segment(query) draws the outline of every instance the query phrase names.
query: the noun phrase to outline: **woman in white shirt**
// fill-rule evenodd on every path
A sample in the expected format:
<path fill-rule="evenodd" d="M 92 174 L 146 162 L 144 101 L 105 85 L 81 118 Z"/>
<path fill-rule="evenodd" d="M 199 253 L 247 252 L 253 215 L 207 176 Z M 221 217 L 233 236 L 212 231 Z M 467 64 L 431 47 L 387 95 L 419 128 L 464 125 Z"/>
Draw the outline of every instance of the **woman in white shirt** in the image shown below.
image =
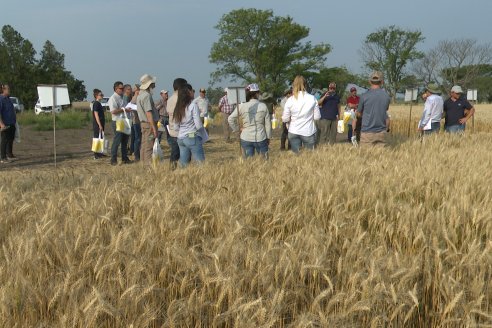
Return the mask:
<path fill-rule="evenodd" d="M 187 84 L 178 90 L 178 97 L 173 117 L 174 123 L 174 129 L 178 134 L 177 140 L 180 151 L 180 156 L 179 160 L 182 167 L 185 167 L 190 162 L 192 157 L 196 162 L 203 162 L 205 159 L 203 144 L 208 137 L 204 129 L 200 118 L 200 114 L 198 106 L 193 100 L 194 96 L 192 85 Z"/>
<path fill-rule="evenodd" d="M 320 115 L 317 99 L 306 91 L 307 83 L 303 76 L 296 76 L 293 82 L 292 89 L 293 94 L 286 102 L 282 116 L 282 121 L 289 124 L 288 137 L 293 153 L 299 153 L 301 146 L 307 149 L 315 149 L 316 133 L 317 132 L 314 120 L 319 120 L 321 116 Z"/>

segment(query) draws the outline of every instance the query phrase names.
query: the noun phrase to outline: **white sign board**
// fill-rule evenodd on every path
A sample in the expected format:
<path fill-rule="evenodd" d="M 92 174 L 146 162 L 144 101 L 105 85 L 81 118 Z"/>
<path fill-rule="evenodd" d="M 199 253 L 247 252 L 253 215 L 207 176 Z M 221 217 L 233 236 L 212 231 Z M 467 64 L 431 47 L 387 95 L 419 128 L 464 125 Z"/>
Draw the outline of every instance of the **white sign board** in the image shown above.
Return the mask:
<path fill-rule="evenodd" d="M 245 87 L 228 87 L 227 90 L 227 96 L 228 102 L 230 105 L 238 103 L 238 99 L 237 99 L 239 96 L 239 104 L 240 103 L 246 102 L 246 96 Z"/>
<path fill-rule="evenodd" d="M 477 101 L 477 89 L 469 89 L 467 92 L 467 100 L 472 101 Z"/>
<path fill-rule="evenodd" d="M 69 105 L 70 101 L 68 92 L 68 88 L 66 84 L 61 85 L 39 85 L 37 88 L 40 101 L 42 107 L 48 107 L 65 105 Z M 53 87 L 55 90 L 55 100 L 56 104 L 53 104 Z"/>
<path fill-rule="evenodd" d="M 417 100 L 418 90 L 417 88 L 412 88 L 414 89 L 406 89 L 405 94 L 404 101 L 406 102 L 415 101 Z"/>

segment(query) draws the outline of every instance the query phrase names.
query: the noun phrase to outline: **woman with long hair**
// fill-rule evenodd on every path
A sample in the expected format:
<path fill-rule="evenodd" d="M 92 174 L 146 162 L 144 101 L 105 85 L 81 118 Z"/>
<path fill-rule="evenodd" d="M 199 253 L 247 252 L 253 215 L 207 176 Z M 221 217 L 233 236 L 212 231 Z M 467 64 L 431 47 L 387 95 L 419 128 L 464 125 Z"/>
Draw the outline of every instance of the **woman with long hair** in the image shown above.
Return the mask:
<path fill-rule="evenodd" d="M 105 115 L 103 107 L 100 101 L 104 96 L 100 89 L 94 89 L 93 91 L 94 101 L 92 105 L 93 127 L 93 137 L 98 138 L 100 133 L 104 133 L 105 121 Z M 104 154 L 94 152 L 94 159 L 98 159 L 104 157 Z"/>
<path fill-rule="evenodd" d="M 242 122 L 242 126 L 240 138 L 241 147 L 243 148 L 244 157 L 251 157 L 255 155 L 255 151 L 266 159 L 268 158 L 269 142 L 272 133 L 270 115 L 268 108 L 265 103 L 258 101 L 260 91 L 257 84 L 250 84 L 246 89 L 246 96 L 247 102 L 239 105 L 228 118 L 228 122 L 234 132 L 239 129 L 238 120 L 238 116 Z"/>
<path fill-rule="evenodd" d="M 208 138 L 201 122 L 199 109 L 197 104 L 193 102 L 194 96 L 193 88 L 190 84 L 186 84 L 178 89 L 178 96 L 173 118 L 174 128 L 178 135 L 177 139 L 180 152 L 180 156 L 179 160 L 182 167 L 186 167 L 192 158 L 197 162 L 203 162 L 205 158 L 203 147 L 204 139 Z"/>
<path fill-rule="evenodd" d="M 303 76 L 296 76 L 292 85 L 292 91 L 293 95 L 286 102 L 282 116 L 282 121 L 285 123 L 289 123 L 288 138 L 291 145 L 291 148 L 294 153 L 299 153 L 301 146 L 307 149 L 314 149 L 316 140 L 316 132 L 317 132 L 314 120 L 319 120 L 321 116 L 318 105 L 317 99 L 312 95 L 307 92 L 307 82 Z"/>

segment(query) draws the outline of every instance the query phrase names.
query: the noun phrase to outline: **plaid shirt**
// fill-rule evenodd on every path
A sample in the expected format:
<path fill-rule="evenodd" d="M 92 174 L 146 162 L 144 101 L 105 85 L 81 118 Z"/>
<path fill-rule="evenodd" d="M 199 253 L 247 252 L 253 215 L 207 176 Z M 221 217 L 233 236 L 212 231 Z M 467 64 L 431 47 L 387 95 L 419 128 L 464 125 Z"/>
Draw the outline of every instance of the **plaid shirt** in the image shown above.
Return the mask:
<path fill-rule="evenodd" d="M 230 114 L 233 112 L 235 105 L 229 105 L 227 97 L 227 95 L 225 95 L 220 99 L 219 104 L 220 111 L 226 114 Z"/>

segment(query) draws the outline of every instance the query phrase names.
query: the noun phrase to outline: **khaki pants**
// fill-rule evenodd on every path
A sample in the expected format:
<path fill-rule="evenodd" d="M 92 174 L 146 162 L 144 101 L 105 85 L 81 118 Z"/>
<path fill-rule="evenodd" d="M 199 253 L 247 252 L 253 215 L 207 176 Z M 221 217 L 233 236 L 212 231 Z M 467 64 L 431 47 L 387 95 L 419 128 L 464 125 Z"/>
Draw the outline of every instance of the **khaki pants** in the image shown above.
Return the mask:
<path fill-rule="evenodd" d="M 154 142 L 154 138 L 150 124 L 146 122 L 141 122 L 141 128 L 142 134 L 140 154 L 140 159 L 143 163 L 148 164 L 152 163 L 151 162 Z"/>
<path fill-rule="evenodd" d="M 320 119 L 318 122 L 319 132 L 318 139 L 318 143 L 322 144 L 327 143 L 331 145 L 335 144 L 336 140 L 337 130 L 337 125 L 338 121 L 336 120 L 332 120 Z"/>
<path fill-rule="evenodd" d="M 228 124 L 228 119 L 230 115 L 231 114 L 222 113 L 223 119 L 223 128 L 224 138 L 226 141 L 230 140 L 231 129 L 229 123 Z"/>
<path fill-rule="evenodd" d="M 372 133 L 368 132 L 361 132 L 360 141 L 360 143 L 362 147 L 367 146 L 377 146 L 384 147 L 386 144 L 386 130 L 381 132 Z"/>

